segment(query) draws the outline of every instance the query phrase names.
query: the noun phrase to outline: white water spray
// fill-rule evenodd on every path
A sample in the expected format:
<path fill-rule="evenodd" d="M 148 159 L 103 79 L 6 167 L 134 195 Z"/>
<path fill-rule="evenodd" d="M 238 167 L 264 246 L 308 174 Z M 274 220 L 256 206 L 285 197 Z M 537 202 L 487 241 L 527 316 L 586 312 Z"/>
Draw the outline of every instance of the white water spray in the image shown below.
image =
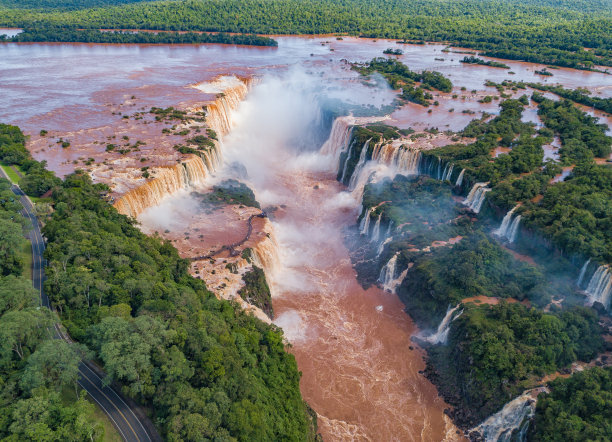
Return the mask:
<path fill-rule="evenodd" d="M 370 217 L 375 208 L 371 206 L 368 210 L 364 215 L 361 221 L 360 226 L 360 234 L 362 235 L 366 235 L 366 237 L 369 233 Z"/>
<path fill-rule="evenodd" d="M 457 186 L 461 186 L 462 184 L 465 171 L 465 169 L 462 169 L 459 175 L 455 184 Z"/>
<path fill-rule="evenodd" d="M 433 334 L 424 339 L 431 344 L 446 344 L 448 336 L 450 329 L 450 324 L 462 314 L 464 310 L 460 310 L 458 314 L 455 315 L 455 312 L 460 308 L 461 304 L 459 304 L 453 308 L 448 308 L 445 316 L 438 327 L 437 331 Z"/>
<path fill-rule="evenodd" d="M 378 242 L 380 235 L 380 227 L 382 215 L 382 211 L 378 217 L 374 227 L 371 239 L 371 241 L 376 242 Z"/>
<path fill-rule="evenodd" d="M 481 210 L 483 202 L 484 202 L 486 193 L 493 189 L 486 187 L 489 183 L 485 182 L 483 183 L 476 183 L 473 187 L 469 193 L 467 197 L 463 202 L 463 204 L 470 208 L 473 212 L 477 213 Z"/>
<path fill-rule="evenodd" d="M 537 394 L 549 391 L 544 387 L 527 391 L 513 400 L 507 403 L 500 411 L 486 419 L 486 420 L 469 432 L 477 432 L 486 442 L 508 442 L 512 440 L 524 441 L 526 433 L 529 423 L 535 412 Z"/>
<path fill-rule="evenodd" d="M 521 206 L 517 205 L 509 211 L 504 217 L 500 226 L 494 233 L 500 237 L 505 238 L 512 244 L 516 239 L 517 234 L 521 219 L 521 215 L 514 217 L 514 212 Z"/>
<path fill-rule="evenodd" d="M 599 266 L 591 278 L 586 291 L 587 294 L 591 303 L 600 302 L 608 310 L 610 306 L 610 300 L 612 293 L 612 276 L 609 265 Z"/>
<path fill-rule="evenodd" d="M 580 272 L 579 277 L 577 281 L 577 286 L 580 287 L 581 287 L 585 274 L 589 264 L 590 264 L 591 258 L 589 258 L 582 267 Z"/>

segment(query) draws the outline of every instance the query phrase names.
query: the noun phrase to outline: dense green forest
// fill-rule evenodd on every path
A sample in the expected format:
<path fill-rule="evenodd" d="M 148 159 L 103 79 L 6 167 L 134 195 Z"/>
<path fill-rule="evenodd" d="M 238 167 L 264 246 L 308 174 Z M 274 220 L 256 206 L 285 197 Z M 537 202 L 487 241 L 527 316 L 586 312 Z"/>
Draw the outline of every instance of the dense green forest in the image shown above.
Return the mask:
<path fill-rule="evenodd" d="M 472 427 L 502 408 L 504 404 L 527 389 L 539 383 L 538 378 L 545 374 L 554 372 L 576 360 L 588 361 L 604 348 L 596 314 L 588 308 L 578 307 L 556 314 L 548 314 L 519 304 L 502 302 L 494 306 L 476 306 L 472 304 L 465 305 L 463 314 L 454 321 L 450 331 L 447 345 L 434 346 L 428 350 L 430 357 L 428 371 L 449 403 L 459 408 L 456 417 L 458 423 Z"/>
<path fill-rule="evenodd" d="M 608 166 L 594 164 L 594 156 L 608 157 L 612 144 L 612 138 L 605 134 L 606 126 L 565 100 L 555 102 L 535 93 L 533 98 L 538 104 L 538 112 L 546 127 L 536 131 L 531 123 L 523 123 L 520 118 L 528 100 L 525 95 L 520 100 L 509 99 L 500 103 L 501 113 L 491 120 L 482 119 L 472 121 L 463 131 L 464 136 L 478 137 L 475 142 L 466 146 L 456 145 L 428 151 L 425 155 L 435 161 L 439 158 L 465 170 L 466 182 L 489 182 L 492 190 L 486 197 L 492 207 L 504 213 L 520 202 L 522 206 L 517 212 L 525 221 L 525 225 L 540 233 L 566 254 L 588 257 L 605 262 L 612 262 L 612 237 L 609 226 L 612 221 L 612 171 Z M 543 145 L 550 142 L 555 134 L 560 136 L 563 145 L 559 150 L 560 162 L 543 161 Z M 555 183 L 551 180 L 561 171 L 560 165 L 575 165 L 573 171 L 563 182 Z M 498 146 L 511 147 L 511 151 L 492 160 L 490 152 Z M 538 248 L 540 244 L 530 244 L 528 240 L 520 245 Z"/>
<path fill-rule="evenodd" d="M 550 393 L 539 395 L 534 422 L 530 427 L 528 436 L 530 440 L 539 441 L 596 441 L 612 440 L 612 367 L 603 368 L 595 367 L 575 374 L 567 379 L 557 379 L 549 384 Z"/>
<path fill-rule="evenodd" d="M 114 6 L 156 0 L 0 0 L 0 6 L 12 8 L 42 9 L 47 10 L 51 9 L 58 10 L 69 10 L 84 9 L 98 7 Z"/>
<path fill-rule="evenodd" d="M 91 356 L 102 362 L 109 377 L 122 385 L 125 393 L 153 410 L 153 419 L 163 436 L 171 440 L 217 439 L 222 440 L 313 440 L 316 433 L 315 415 L 302 400 L 299 389 L 300 376 L 294 357 L 285 352 L 282 332 L 243 312 L 237 305 L 219 300 L 209 292 L 202 281 L 187 274 L 188 264 L 169 243 L 143 234 L 129 218 L 118 213 L 106 200 L 107 186 L 93 184 L 87 174 L 77 172 L 61 182 L 54 177 L 52 200 L 54 212 L 45 219 L 44 234 L 48 240 L 45 289 L 71 336 L 82 343 L 71 347 L 54 340 L 52 345 L 46 343 L 51 337 L 46 328 L 53 321 L 48 311 L 34 308 L 36 298 L 30 281 L 21 277 L 23 262 L 14 252 L 19 241 L 23 241 L 21 217 L 16 215 L 19 208 L 5 182 L 0 181 L 0 252 L 3 256 L 0 284 L 0 384 L 2 391 L 0 398 L 0 434 L 18 440 L 34 440 L 99 439 L 102 430 L 90 417 L 92 405 L 77 396 L 75 367 L 82 356 Z M 2 125 L 0 140 L 2 160 L 24 165 L 31 161 L 23 145 L 24 137 L 19 128 Z M 65 400 L 67 390 L 77 400 Z"/>
<path fill-rule="evenodd" d="M 46 309 L 39 309 L 40 300 L 27 275 L 29 264 L 30 243 L 24 238 L 25 229 L 30 227 L 21 213 L 22 205 L 10 189 L 11 185 L 6 179 L 0 179 L 0 439 L 5 440 L 100 440 L 104 435 L 104 427 L 94 416 L 94 407 L 77 389 L 78 365 L 82 357 L 88 355 L 88 351 L 83 345 L 71 345 L 53 338 L 50 328 L 57 319 Z M 8 151 L 17 152 L 23 136 L 17 128 L 0 124 L 0 150 L 4 162 Z"/>
<path fill-rule="evenodd" d="M 132 43 L 147 44 L 192 44 L 215 43 L 264 46 L 277 46 L 277 42 L 271 38 L 253 35 L 231 35 L 223 33 L 214 34 L 189 32 L 185 33 L 171 32 L 162 32 L 158 33 L 150 32 L 110 31 L 106 32 L 90 29 L 79 29 L 75 27 L 43 26 L 26 27 L 23 32 L 11 38 L 0 37 L 0 41 L 25 42 L 72 42 L 95 43 L 115 43 L 128 44 Z"/>
<path fill-rule="evenodd" d="M 107 8 L 90 9 L 66 12 L 55 12 L 20 9 L 7 9 L 1 12 L 0 25 L 22 26 L 48 23 L 58 25 L 75 25 L 90 28 L 108 28 L 215 31 L 266 34 L 316 34 L 331 33 L 357 35 L 366 37 L 445 42 L 482 51 L 483 55 L 589 69 L 597 65 L 612 66 L 612 43 L 608 37 L 612 32 L 611 10 L 607 1 L 556 2 L 518 1 L 508 2 L 496 0 L 477 1 L 473 0 L 452 1 L 432 0 L 401 1 L 387 0 L 272 0 L 264 2 L 256 0 L 187 0 L 138 3 Z M 33 6 L 34 0 L 23 7 Z M 12 0 L 9 6 L 16 6 Z"/>

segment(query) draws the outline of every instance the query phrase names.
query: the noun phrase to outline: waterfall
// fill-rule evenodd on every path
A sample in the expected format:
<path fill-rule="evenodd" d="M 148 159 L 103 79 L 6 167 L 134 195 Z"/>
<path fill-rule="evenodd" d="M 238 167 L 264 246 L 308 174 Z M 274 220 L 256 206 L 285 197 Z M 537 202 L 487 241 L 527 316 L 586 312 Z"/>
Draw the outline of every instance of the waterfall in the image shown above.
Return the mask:
<path fill-rule="evenodd" d="M 495 231 L 496 234 L 501 237 L 507 237 L 508 228 L 510 225 L 512 218 L 513 214 L 515 211 L 519 206 L 517 204 L 516 206 L 506 213 L 499 228 Z"/>
<path fill-rule="evenodd" d="M 397 252 L 385 265 L 381 270 L 378 281 L 382 284 L 384 290 L 393 293 L 395 293 L 396 288 L 402 283 L 406 276 L 409 269 L 410 268 L 406 268 L 397 278 L 395 278 L 397 259 L 400 252 Z"/>
<path fill-rule="evenodd" d="M 392 237 L 387 235 L 387 237 L 379 246 L 377 250 L 377 254 L 376 257 L 378 258 L 384 249 L 384 246 L 390 242 L 392 241 Z"/>
<path fill-rule="evenodd" d="M 447 164 L 442 175 L 442 181 L 450 181 L 454 167 L 454 164 L 451 163 L 450 166 L 447 162 Z"/>
<path fill-rule="evenodd" d="M 228 134 L 233 125 L 233 114 L 247 94 L 251 85 L 255 81 L 251 79 L 236 79 L 231 82 L 229 87 L 220 90 L 216 98 L 213 102 L 206 105 L 206 123 L 211 128 L 220 136 Z M 220 77 L 220 79 L 207 84 L 196 85 L 195 87 L 205 92 L 217 91 L 215 84 L 223 81 L 224 77 Z M 213 86 L 212 89 L 206 86 Z"/>
<path fill-rule="evenodd" d="M 486 442 L 508 442 L 512 440 L 524 441 L 527 429 L 531 419 L 534 415 L 535 411 L 537 394 L 549 391 L 544 387 L 526 391 L 526 392 L 509 402 L 498 412 L 488 418 L 475 428 L 470 431 L 476 433 Z"/>
<path fill-rule="evenodd" d="M 473 212 L 477 213 L 481 210 L 483 202 L 484 202 L 486 193 L 492 190 L 486 186 L 490 183 L 486 182 L 484 183 L 476 183 L 473 187 L 464 201 L 463 204 L 470 208 Z"/>
<path fill-rule="evenodd" d="M 589 258 L 582 267 L 580 272 L 579 277 L 577 281 L 577 286 L 580 288 L 581 285 L 585 275 L 587 269 L 589 264 L 590 264 L 591 258 Z"/>
<path fill-rule="evenodd" d="M 364 215 L 361 221 L 360 226 L 360 234 L 362 235 L 366 235 L 366 237 L 369 233 L 369 229 L 371 213 L 373 212 L 375 208 L 371 206 L 368 210 Z"/>
<path fill-rule="evenodd" d="M 254 263 L 265 271 L 268 282 L 273 282 L 274 277 L 281 265 L 278 253 L 279 247 L 276 240 L 273 227 L 268 218 L 264 218 L 265 222 L 263 230 L 262 240 L 258 241 L 256 245 L 253 246 L 253 252 Z M 270 288 L 272 289 L 272 284 L 270 284 Z"/>
<path fill-rule="evenodd" d="M 353 148 L 353 144 L 355 143 L 351 143 L 344 164 L 342 174 L 340 181 L 342 183 L 344 183 L 348 166 L 352 154 Z"/>
<path fill-rule="evenodd" d="M 382 211 L 379 215 L 374 227 L 371 239 L 373 242 L 377 242 L 379 240 L 380 232 L 380 223 L 381 225 Z"/>
<path fill-rule="evenodd" d="M 600 302 L 608 310 L 610 306 L 610 300 L 612 292 L 612 276 L 609 265 L 603 265 L 598 267 L 589 282 L 586 292 L 591 302 Z"/>
<path fill-rule="evenodd" d="M 359 160 L 353 171 L 349 185 L 349 189 L 353 190 L 358 182 L 359 176 L 366 162 L 366 158 L 370 140 L 367 140 L 362 147 L 360 155 Z"/>
<path fill-rule="evenodd" d="M 465 169 L 462 169 L 458 177 L 455 185 L 457 186 L 461 186 L 462 184 L 465 171 Z"/>
<path fill-rule="evenodd" d="M 346 151 L 351 139 L 352 129 L 354 123 L 355 125 L 355 118 L 351 116 L 343 116 L 335 119 L 333 123 L 329 138 L 325 142 L 321 148 L 321 153 L 333 156 L 338 162 L 340 153 Z M 338 167 L 336 164 L 336 171 Z"/>
<path fill-rule="evenodd" d="M 151 180 L 138 187 L 134 188 L 123 195 L 114 203 L 114 207 L 121 213 L 129 216 L 136 217 L 146 209 L 152 206 L 158 205 L 164 197 L 182 189 L 197 185 L 202 184 L 211 171 L 200 157 L 195 155 L 191 155 L 182 162 L 173 166 L 155 168 L 155 177 Z"/>
<path fill-rule="evenodd" d="M 521 205 L 516 205 L 505 215 L 500 226 L 494 233 L 500 237 L 505 238 L 512 244 L 515 240 L 518 232 L 518 228 L 521 220 L 521 215 L 514 217 L 514 213 Z"/>
<path fill-rule="evenodd" d="M 508 235 L 508 239 L 510 243 L 513 243 L 515 240 L 518 232 L 518 228 L 521 220 L 521 215 L 517 215 L 519 216 L 515 217 L 510 227 Z"/>
<path fill-rule="evenodd" d="M 441 173 L 441 159 L 442 158 L 438 157 L 438 162 L 436 178 L 439 180 L 443 179 L 442 178 Z"/>
<path fill-rule="evenodd" d="M 414 175 L 418 174 L 421 157 L 421 151 L 407 147 L 401 143 L 401 140 L 395 140 L 389 143 L 378 143 L 374 148 L 372 154 L 372 160 L 388 166 L 397 168 L 398 172 L 404 173 L 408 175 Z"/>
<path fill-rule="evenodd" d="M 206 177 L 217 169 L 221 162 L 221 157 L 217 142 L 215 147 L 201 152 L 197 155 L 190 155 L 180 163 L 172 166 L 154 168 L 154 178 L 122 195 L 113 206 L 121 213 L 129 216 L 136 217 L 149 207 L 159 204 L 162 198 L 179 190 L 198 185 L 203 184 Z M 231 76 L 222 76 L 212 81 L 198 84 L 193 87 L 206 93 L 217 93 L 215 100 L 205 106 L 206 112 L 206 124 L 216 132 L 218 136 L 226 135 L 231 129 L 233 122 L 233 115 L 255 81 L 254 79 L 241 79 Z"/>
<path fill-rule="evenodd" d="M 453 316 L 455 312 L 460 308 L 461 304 L 459 304 L 452 309 L 449 305 L 445 316 L 438 327 L 437 331 L 433 334 L 424 339 L 431 344 L 446 344 L 448 336 L 450 329 L 450 324 L 462 314 L 463 310 L 459 311 L 457 315 Z"/>

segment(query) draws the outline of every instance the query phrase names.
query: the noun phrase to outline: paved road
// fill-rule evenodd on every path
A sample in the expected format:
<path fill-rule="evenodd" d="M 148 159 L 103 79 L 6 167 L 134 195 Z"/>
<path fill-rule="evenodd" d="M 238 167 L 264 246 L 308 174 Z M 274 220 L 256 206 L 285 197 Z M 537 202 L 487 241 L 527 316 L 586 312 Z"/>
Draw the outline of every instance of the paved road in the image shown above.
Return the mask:
<path fill-rule="evenodd" d="M 125 398 L 109 386 L 104 386 L 102 380 L 105 376 L 104 372 L 90 362 L 82 361 L 79 367 L 79 384 L 93 399 L 105 413 L 114 425 L 125 441 L 157 442 L 162 440 L 151 423 L 140 408 L 131 401 Z M 44 262 L 43 255 L 45 244 L 31 201 L 17 185 L 13 185 L 12 190 L 20 199 L 23 206 L 22 214 L 30 220 L 33 228 L 28 235 L 32 245 L 32 278 L 35 289 L 39 292 L 41 305 L 51 309 L 49 300 L 44 291 Z M 63 332 L 60 325 L 56 323 L 54 326 L 57 338 L 71 342 L 70 338 Z M 8 178 L 0 167 L 0 177 Z"/>

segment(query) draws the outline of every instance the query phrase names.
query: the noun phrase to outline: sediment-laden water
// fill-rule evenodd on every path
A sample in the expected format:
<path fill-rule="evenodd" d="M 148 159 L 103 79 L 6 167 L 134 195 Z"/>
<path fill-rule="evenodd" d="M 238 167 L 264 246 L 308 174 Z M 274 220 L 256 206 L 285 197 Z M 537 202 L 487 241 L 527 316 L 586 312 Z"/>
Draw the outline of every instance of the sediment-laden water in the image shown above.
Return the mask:
<path fill-rule="evenodd" d="M 244 177 L 264 207 L 273 208 L 271 225 L 258 219 L 260 258 L 272 285 L 275 323 L 283 328 L 303 374 L 301 385 L 303 396 L 319 415 L 320 428 L 325 440 L 455 440 L 460 437 L 443 411 L 446 406 L 433 385 L 418 372 L 424 368 L 423 353 L 410 339 L 418 332 L 395 294 L 378 288 L 364 289 L 358 284 L 344 240 L 347 228 L 354 225 L 360 210 L 359 173 L 355 174 L 354 194 L 336 180 L 339 150 L 327 143 L 323 149 L 311 132 L 322 124 L 319 96 L 359 104 L 389 104 L 393 91 L 365 87 L 342 59 L 365 62 L 397 44 L 386 40 L 280 37 L 278 48 L 252 48 L 223 45 L 179 46 L 57 44 L 0 44 L 0 77 L 5 106 L 0 109 L 0 121 L 21 125 L 31 138 L 28 145 L 37 159 L 47 159 L 50 167 L 62 175 L 82 166 L 83 158 L 93 158 L 92 175 L 104 183 L 128 167 L 139 170 L 140 156 L 148 158 L 142 165 L 169 165 L 165 182 L 172 183 L 172 189 L 158 189 L 143 199 L 136 194 L 126 197 L 123 212 L 135 215 L 180 193 L 182 204 L 192 204 L 187 188 L 234 175 L 232 166 L 240 162 L 247 172 Z M 410 104 L 393 113 L 387 123 L 406 127 L 459 130 L 476 116 L 462 110 L 497 112 L 497 104 L 483 105 L 477 101 L 494 90 L 483 86 L 486 79 L 498 82 L 508 78 L 506 70 L 458 63 L 463 55 L 442 52 L 444 45 L 402 45 L 405 54 L 399 58 L 413 70 L 437 70 L 449 76 L 463 99 L 440 93 L 440 103 L 429 115 L 421 106 Z M 234 101 L 232 109 L 216 108 L 216 129 L 225 134 L 215 168 L 204 163 L 174 166 L 180 157 L 171 147 L 180 140 L 174 135 L 160 135 L 164 124 L 152 121 L 144 125 L 122 117 L 155 106 L 195 107 L 214 100 L 219 91 L 201 85 L 220 77 L 262 77 L 249 94 Z M 243 237 L 244 221 L 255 211 L 218 211 L 210 216 L 190 209 L 164 226 L 179 248 L 195 255 Z M 604 97 L 612 95 L 612 81 L 602 74 L 560 68 L 549 82 L 571 87 L 586 87 Z M 375 152 L 381 163 L 412 170 L 416 154 L 413 150 L 397 151 L 381 145 Z M 145 141 L 142 153 L 125 155 L 106 152 L 104 144 L 115 134 Z M 505 61 L 515 73 L 512 80 L 543 81 L 533 73 L 541 65 Z M 593 296 L 609 292 L 609 271 L 599 271 L 597 285 L 588 273 L 582 285 L 593 285 Z M 465 202 L 477 212 L 487 189 L 482 183 Z M 64 150 L 54 142 L 60 136 L 71 140 L 72 146 Z M 340 140 L 347 140 L 346 124 L 335 136 Z M 140 221 L 148 223 L 162 212 L 151 212 Z M 381 279 L 391 281 L 399 276 L 395 270 Z M 37 135 L 41 128 L 51 131 L 47 139 Z M 457 185 L 462 183 L 463 171 L 455 171 Z M 369 220 L 368 233 L 375 228 L 376 219 Z M 316 86 L 322 83 L 334 86 L 322 91 Z M 207 223 L 216 222 L 214 230 L 207 230 Z M 512 226 L 509 218 L 503 236 Z M 99 173 L 105 162 L 113 164 Z M 450 179 L 452 168 L 442 173 Z M 293 73 L 288 66 L 301 65 Z M 128 193 L 129 185 L 116 193 Z"/>

